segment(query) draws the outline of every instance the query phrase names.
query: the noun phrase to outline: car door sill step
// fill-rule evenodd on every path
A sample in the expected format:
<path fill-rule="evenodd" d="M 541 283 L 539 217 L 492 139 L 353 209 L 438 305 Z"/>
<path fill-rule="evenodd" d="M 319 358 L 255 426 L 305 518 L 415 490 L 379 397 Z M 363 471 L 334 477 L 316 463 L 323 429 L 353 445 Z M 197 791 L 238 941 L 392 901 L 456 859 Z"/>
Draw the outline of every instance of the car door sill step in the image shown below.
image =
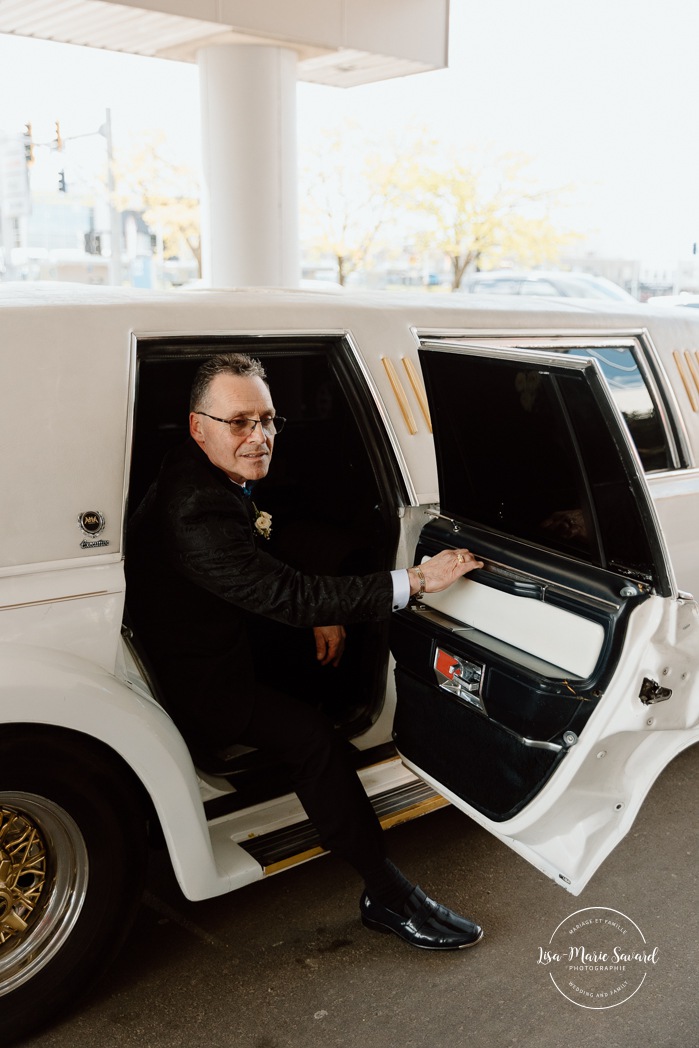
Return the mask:
<path fill-rule="evenodd" d="M 240 846 L 263 867 L 265 875 L 270 875 L 315 857 L 325 852 L 315 828 L 309 820 L 282 828 L 241 843 Z M 393 788 L 369 798 L 384 830 L 411 820 L 447 805 L 448 801 L 426 784 L 418 781 Z"/>

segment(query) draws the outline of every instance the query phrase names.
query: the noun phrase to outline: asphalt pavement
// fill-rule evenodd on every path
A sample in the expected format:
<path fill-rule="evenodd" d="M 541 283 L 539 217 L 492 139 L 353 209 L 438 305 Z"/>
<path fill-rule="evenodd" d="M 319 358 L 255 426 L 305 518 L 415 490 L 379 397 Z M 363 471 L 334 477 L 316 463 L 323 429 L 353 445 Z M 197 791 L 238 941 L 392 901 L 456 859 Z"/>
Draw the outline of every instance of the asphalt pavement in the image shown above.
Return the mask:
<path fill-rule="evenodd" d="M 72 1014 L 25 1044 L 38 1048 L 430 1048 L 699 1048 L 699 895 L 697 891 L 699 746 L 680 755 L 655 784 L 631 831 L 579 897 L 572 897 L 451 807 L 389 832 L 390 856 L 431 895 L 482 922 L 486 935 L 476 948 L 445 955 L 416 950 L 392 937 L 364 930 L 358 918 L 359 879 L 343 862 L 327 856 L 222 898 L 200 903 L 186 902 L 162 858 L 153 863 L 140 917 L 125 949 L 100 986 Z M 539 954 L 560 923 L 576 911 L 593 907 L 616 911 L 628 917 L 657 955 L 637 991 L 617 1005 L 591 1007 L 572 1002 L 557 989 Z"/>

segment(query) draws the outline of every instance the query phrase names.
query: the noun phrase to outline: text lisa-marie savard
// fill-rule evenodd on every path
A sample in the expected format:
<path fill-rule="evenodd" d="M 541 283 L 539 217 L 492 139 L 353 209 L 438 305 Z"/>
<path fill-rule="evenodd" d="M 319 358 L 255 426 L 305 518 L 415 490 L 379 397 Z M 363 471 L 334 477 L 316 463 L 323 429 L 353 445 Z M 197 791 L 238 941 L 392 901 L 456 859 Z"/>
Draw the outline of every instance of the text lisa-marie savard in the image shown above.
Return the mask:
<path fill-rule="evenodd" d="M 630 951 L 621 949 L 616 946 L 610 951 L 589 950 L 582 946 L 571 947 L 566 952 L 560 953 L 538 947 L 538 953 L 537 964 L 544 965 L 561 962 L 576 963 L 588 966 L 593 965 L 622 965 L 627 962 L 638 962 L 646 964 L 656 964 L 658 960 L 658 946 L 651 951 Z"/>

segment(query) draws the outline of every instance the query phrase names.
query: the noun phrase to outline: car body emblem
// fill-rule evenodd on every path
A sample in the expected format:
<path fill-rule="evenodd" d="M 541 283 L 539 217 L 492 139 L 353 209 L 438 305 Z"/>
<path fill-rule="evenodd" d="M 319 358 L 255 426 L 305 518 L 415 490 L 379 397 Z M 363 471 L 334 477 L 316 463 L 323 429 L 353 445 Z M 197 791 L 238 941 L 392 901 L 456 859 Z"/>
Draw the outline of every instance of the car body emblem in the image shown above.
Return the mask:
<path fill-rule="evenodd" d="M 98 511 L 84 511 L 78 515 L 78 522 L 80 527 L 84 534 L 93 537 L 98 535 L 104 530 L 105 524 L 105 517 Z"/>

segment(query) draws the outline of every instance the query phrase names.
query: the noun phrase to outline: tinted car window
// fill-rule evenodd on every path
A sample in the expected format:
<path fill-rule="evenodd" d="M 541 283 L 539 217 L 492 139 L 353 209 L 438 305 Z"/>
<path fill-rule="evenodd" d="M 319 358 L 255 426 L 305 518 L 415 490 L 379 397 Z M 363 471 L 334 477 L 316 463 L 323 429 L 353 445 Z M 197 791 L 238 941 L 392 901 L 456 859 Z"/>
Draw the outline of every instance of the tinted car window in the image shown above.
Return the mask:
<path fill-rule="evenodd" d="M 550 282 L 543 280 L 527 280 L 523 282 L 521 289 L 521 294 L 540 296 L 556 296 L 562 294 Z"/>
<path fill-rule="evenodd" d="M 485 278 L 473 282 L 472 291 L 481 293 L 514 294 L 519 293 L 522 280 L 506 278 L 507 279 L 497 278 L 489 279 Z"/>
<path fill-rule="evenodd" d="M 435 409 L 435 436 L 440 482 L 442 513 L 603 567 L 624 564 L 634 572 L 650 575 L 652 559 L 623 463 L 582 372 L 557 375 L 531 361 L 431 352 L 421 354 L 430 399 Z M 453 396 L 458 388 L 470 391 L 465 399 Z"/>
<path fill-rule="evenodd" d="M 662 421 L 630 347 L 575 348 L 565 351 L 577 356 L 597 360 L 613 398 L 625 420 L 645 471 L 650 472 L 672 468 L 672 461 Z"/>

